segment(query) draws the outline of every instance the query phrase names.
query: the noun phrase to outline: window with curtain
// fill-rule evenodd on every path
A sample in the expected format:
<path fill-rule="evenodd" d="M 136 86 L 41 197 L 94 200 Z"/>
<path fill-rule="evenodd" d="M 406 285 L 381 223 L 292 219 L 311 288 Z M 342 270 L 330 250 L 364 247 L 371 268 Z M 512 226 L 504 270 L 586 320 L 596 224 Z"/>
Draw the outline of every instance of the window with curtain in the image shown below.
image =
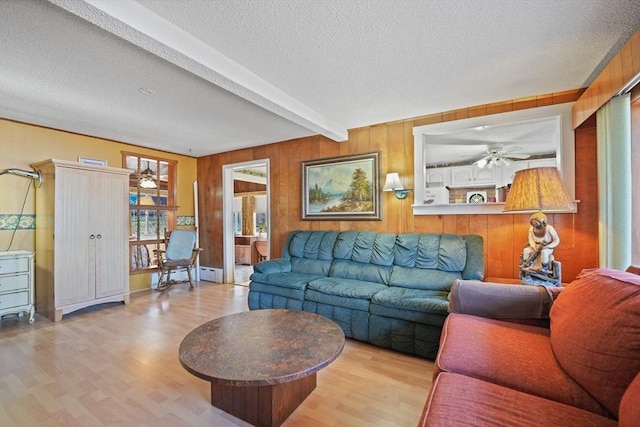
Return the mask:
<path fill-rule="evenodd" d="M 129 186 L 130 218 L 129 222 L 130 268 L 131 273 L 148 271 L 156 269 L 155 250 L 163 249 L 163 241 L 166 231 L 174 230 L 176 223 L 176 186 L 177 162 L 172 160 L 154 157 L 135 153 L 123 152 L 123 167 L 135 171 L 130 175 Z"/>

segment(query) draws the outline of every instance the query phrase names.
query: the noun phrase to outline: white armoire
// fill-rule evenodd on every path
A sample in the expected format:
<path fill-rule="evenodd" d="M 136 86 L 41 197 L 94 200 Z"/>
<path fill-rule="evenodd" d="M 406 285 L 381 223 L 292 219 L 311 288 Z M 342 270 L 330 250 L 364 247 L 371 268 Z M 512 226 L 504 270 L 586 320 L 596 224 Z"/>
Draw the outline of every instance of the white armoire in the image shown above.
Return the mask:
<path fill-rule="evenodd" d="M 109 302 L 120 302 L 129 303 L 129 244 L 129 180 L 130 170 L 110 167 L 97 167 L 69 161 L 53 159 L 31 165 L 43 173 L 43 183 L 36 191 L 36 311 L 54 321 L 62 320 L 63 315 L 88 306 Z"/>

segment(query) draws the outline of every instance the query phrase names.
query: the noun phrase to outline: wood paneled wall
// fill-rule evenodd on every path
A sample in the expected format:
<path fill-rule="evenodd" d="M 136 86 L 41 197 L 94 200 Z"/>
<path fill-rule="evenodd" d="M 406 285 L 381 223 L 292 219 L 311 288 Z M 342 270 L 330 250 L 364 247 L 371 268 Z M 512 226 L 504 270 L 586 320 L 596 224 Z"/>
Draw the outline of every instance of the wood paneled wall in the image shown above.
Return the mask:
<path fill-rule="evenodd" d="M 640 29 L 635 32 L 594 81 L 579 99 L 573 107 L 573 128 L 575 129 L 591 116 L 602 106 L 606 103 L 640 72 Z"/>
<path fill-rule="evenodd" d="M 301 221 L 301 161 L 349 154 L 381 151 L 381 187 L 387 171 L 398 171 L 406 188 L 414 188 L 413 127 L 422 125 L 554 104 L 576 101 L 584 90 L 579 89 L 467 108 L 349 130 L 349 141 L 338 143 L 321 136 L 308 137 L 204 157 L 198 159 L 198 181 L 200 185 L 200 241 L 204 251 L 201 256 L 201 265 L 222 267 L 222 165 L 269 158 L 271 170 L 271 228 L 270 232 L 271 252 L 274 256 L 280 254 L 287 235 L 291 230 L 367 230 L 392 233 L 421 232 L 479 234 L 485 238 L 485 277 L 517 278 L 517 262 L 527 237 L 529 215 L 518 214 L 470 215 L 430 215 L 414 216 L 411 208 L 412 196 L 404 200 L 398 200 L 389 192 L 382 192 L 382 221 Z M 597 266 L 597 207 L 595 171 L 595 124 L 576 130 L 576 196 L 580 201 L 577 214 L 555 214 L 549 216 L 549 221 L 558 231 L 562 242 L 554 253 L 563 266 L 563 281 L 572 281 L 580 270 Z"/>

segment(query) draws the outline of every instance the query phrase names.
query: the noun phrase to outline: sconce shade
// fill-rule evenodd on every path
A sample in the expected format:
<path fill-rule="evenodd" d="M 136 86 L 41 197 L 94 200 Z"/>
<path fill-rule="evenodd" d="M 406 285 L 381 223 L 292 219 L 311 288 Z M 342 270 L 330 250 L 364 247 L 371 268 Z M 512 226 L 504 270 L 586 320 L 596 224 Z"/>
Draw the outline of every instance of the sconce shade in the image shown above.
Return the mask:
<path fill-rule="evenodd" d="M 386 181 L 384 186 L 383 191 L 387 191 L 404 190 L 404 188 L 400 180 L 399 175 L 398 173 L 388 173 L 386 176 Z"/>
<path fill-rule="evenodd" d="M 396 198 L 401 199 L 405 199 L 411 190 L 404 188 L 400 180 L 398 173 L 387 173 L 386 177 L 386 181 L 384 186 L 383 191 L 393 191 Z"/>
<path fill-rule="evenodd" d="M 527 169 L 516 172 L 514 179 L 506 200 L 504 210 L 506 212 L 533 212 L 537 211 L 552 212 L 575 212 L 575 206 L 564 186 L 558 171 L 556 167 L 542 167 L 538 168 Z"/>

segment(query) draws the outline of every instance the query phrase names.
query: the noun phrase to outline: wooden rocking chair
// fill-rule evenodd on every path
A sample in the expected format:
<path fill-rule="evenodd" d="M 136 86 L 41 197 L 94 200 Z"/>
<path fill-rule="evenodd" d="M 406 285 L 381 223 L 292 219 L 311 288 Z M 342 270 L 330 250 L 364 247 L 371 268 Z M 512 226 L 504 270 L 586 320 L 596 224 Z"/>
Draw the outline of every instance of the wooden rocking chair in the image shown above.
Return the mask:
<path fill-rule="evenodd" d="M 190 282 L 190 290 L 194 288 L 192 277 L 191 270 L 195 265 L 196 260 L 201 248 L 196 248 L 196 231 L 190 230 L 175 230 L 165 233 L 165 250 L 155 250 L 158 267 L 159 278 L 156 290 L 161 291 L 167 289 L 174 284 Z M 177 280 L 171 279 L 171 273 L 182 269 L 186 269 L 188 280 Z"/>

